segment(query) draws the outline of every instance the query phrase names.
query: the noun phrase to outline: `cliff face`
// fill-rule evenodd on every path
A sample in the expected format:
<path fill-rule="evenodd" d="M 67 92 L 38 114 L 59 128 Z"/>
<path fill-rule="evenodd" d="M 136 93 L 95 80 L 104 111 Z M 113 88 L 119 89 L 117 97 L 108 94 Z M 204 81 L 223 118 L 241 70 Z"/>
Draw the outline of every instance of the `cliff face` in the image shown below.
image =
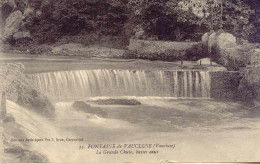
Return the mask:
<path fill-rule="evenodd" d="M 36 112 L 42 115 L 47 116 L 53 116 L 55 111 L 54 107 L 50 101 L 46 96 L 42 94 L 28 82 L 23 73 L 24 70 L 23 65 L 19 64 L 3 64 L 0 66 L 1 74 L 0 72 L 1 79 L 3 79 L 1 82 L 1 93 L 6 91 L 6 98 L 10 100 L 15 102 L 20 105 Z"/>

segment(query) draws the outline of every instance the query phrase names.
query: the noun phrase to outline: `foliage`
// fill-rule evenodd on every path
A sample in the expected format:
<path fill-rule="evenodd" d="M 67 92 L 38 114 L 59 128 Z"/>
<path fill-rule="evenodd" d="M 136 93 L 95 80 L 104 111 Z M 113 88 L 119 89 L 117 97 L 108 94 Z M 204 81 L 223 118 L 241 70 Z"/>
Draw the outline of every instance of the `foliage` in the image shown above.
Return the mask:
<path fill-rule="evenodd" d="M 166 0 L 160 1 L 162 0 L 149 0 L 151 1 L 144 0 L 138 1 L 140 0 L 129 0 L 128 7 L 133 14 L 128 18 L 137 25 L 141 23 L 141 25 L 145 31 L 147 36 L 151 38 L 154 34 L 161 40 L 176 40 L 180 41 L 183 40 L 188 39 L 190 34 L 194 33 L 196 25 L 190 23 L 184 20 L 181 20 L 180 17 L 184 12 L 178 8 L 178 1 Z"/>
<path fill-rule="evenodd" d="M 154 60 L 171 61 L 171 62 L 176 61 L 184 60 L 189 61 L 194 61 L 198 60 L 202 58 L 208 57 L 207 54 L 207 46 L 202 43 L 201 43 L 194 45 L 187 49 L 178 50 L 172 49 L 168 49 L 164 51 L 166 52 L 140 52 L 131 50 L 127 51 L 123 54 L 123 58 L 132 59 L 146 59 L 154 61 Z"/>
<path fill-rule="evenodd" d="M 52 42 L 65 36 L 72 36 L 94 34 L 101 36 L 118 36 L 128 38 L 139 33 L 143 39 L 152 38 L 157 38 L 160 40 L 171 40 L 184 41 L 189 40 L 194 41 L 198 41 L 205 31 L 216 30 L 222 28 L 227 32 L 231 33 L 240 39 L 248 40 L 251 42 L 259 42 L 260 34 L 260 21 L 259 0 L 116 0 L 57 0 L 53 1 L 49 0 L 2 0 L 0 6 L 11 2 L 15 4 L 16 8 L 22 12 L 26 11 L 29 7 L 34 11 L 25 17 L 22 29 L 30 31 L 35 42 L 41 43 Z"/>
<path fill-rule="evenodd" d="M 122 34 L 122 29 L 127 18 L 124 11 L 124 6 L 120 3 L 115 3 L 108 0 L 101 1 L 79 0 L 75 1 L 71 0 L 43 1 L 37 0 L 31 0 L 30 5 L 37 11 L 41 11 L 40 14 L 36 12 L 31 16 L 26 18 L 26 28 L 30 30 L 35 39 L 39 42 L 54 41 L 62 36 L 86 34 L 91 33 L 96 33 L 100 35 L 110 35 L 114 36 Z"/>
<path fill-rule="evenodd" d="M 148 36 L 153 35 L 159 36 L 159 39 L 182 40 L 189 39 L 193 39 L 191 34 L 198 33 L 202 33 L 211 29 L 217 30 L 221 28 L 225 31 L 233 34 L 237 37 L 246 39 L 254 42 L 258 42 L 256 35 L 259 35 L 259 18 L 255 17 L 260 15 L 257 13 L 259 6 L 259 2 L 252 0 L 243 1 L 241 0 L 184 0 L 180 1 L 176 0 L 153 0 L 149 1 L 145 0 L 129 0 L 128 6 L 135 14 L 129 19 L 135 19 L 138 21 L 131 21 L 141 24 L 145 30 L 145 31 Z M 179 34 L 179 29 L 182 29 L 183 33 L 181 39 Z M 167 38 L 168 35 L 172 38 Z"/>

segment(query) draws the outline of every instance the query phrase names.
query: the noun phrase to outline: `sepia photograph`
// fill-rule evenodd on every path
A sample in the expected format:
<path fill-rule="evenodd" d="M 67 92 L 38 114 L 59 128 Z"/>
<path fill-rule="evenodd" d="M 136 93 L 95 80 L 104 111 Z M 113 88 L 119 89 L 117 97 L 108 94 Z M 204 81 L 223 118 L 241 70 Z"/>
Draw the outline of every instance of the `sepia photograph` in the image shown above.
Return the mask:
<path fill-rule="evenodd" d="M 151 163 L 260 162 L 260 0 L 0 0 L 0 163 Z"/>

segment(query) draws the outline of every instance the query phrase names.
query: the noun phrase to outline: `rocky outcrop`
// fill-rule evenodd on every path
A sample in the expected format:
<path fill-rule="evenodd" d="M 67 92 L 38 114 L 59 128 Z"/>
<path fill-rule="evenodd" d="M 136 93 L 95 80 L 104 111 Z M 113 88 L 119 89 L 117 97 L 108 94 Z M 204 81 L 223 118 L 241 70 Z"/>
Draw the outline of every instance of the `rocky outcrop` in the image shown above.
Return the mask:
<path fill-rule="evenodd" d="M 13 35 L 14 34 L 19 31 L 20 28 L 22 23 L 23 18 L 23 14 L 19 11 L 16 11 L 14 12 L 7 18 L 4 29 L 3 35 L 4 39 L 10 39 Z"/>
<path fill-rule="evenodd" d="M 42 94 L 35 88 L 33 86 L 25 77 L 23 73 L 24 69 L 23 70 L 23 65 L 19 64 L 2 64 L 0 69 L 1 71 L 0 78 L 5 80 L 1 82 L 1 92 L 6 92 L 6 98 L 10 100 L 15 102 L 20 105 L 36 112 L 44 116 L 48 116 L 49 117 L 54 115 L 55 109 L 51 102 L 50 101 L 46 96 Z"/>

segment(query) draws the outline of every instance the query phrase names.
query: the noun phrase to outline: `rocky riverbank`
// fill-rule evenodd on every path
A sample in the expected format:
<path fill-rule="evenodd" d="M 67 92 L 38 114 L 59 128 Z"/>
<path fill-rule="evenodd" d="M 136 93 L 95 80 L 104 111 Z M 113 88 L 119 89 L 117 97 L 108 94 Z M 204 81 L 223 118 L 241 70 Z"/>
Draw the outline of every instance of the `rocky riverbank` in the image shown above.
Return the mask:
<path fill-rule="evenodd" d="M 1 72 L 1 79 L 5 79 L 1 82 L 1 91 L 6 93 L 6 98 L 20 105 L 36 112 L 42 115 L 47 116 L 49 117 L 54 115 L 55 111 L 54 107 L 50 101 L 46 96 L 42 94 L 35 88 L 33 86 L 23 74 L 24 68 L 22 64 L 7 63 L 9 64 L 1 64 L 0 68 Z"/>
<path fill-rule="evenodd" d="M 34 88 L 26 79 L 23 73 L 24 69 L 22 64 L 0 64 L 0 76 L 1 78 L 0 89 L 2 97 L 1 98 L 1 130 L 1 150 L 3 157 L 0 162 L 7 162 L 9 158 L 12 159 L 12 162 L 48 162 L 47 157 L 40 153 L 35 151 L 31 151 L 27 149 L 25 145 L 19 145 L 12 142 L 11 139 L 22 137 L 27 137 L 23 136 L 24 132 L 16 121 L 15 117 L 8 112 L 8 108 L 6 108 L 6 98 L 26 108 L 42 115 L 46 117 L 52 117 L 55 111 L 53 106 L 46 96 L 43 95 Z"/>

